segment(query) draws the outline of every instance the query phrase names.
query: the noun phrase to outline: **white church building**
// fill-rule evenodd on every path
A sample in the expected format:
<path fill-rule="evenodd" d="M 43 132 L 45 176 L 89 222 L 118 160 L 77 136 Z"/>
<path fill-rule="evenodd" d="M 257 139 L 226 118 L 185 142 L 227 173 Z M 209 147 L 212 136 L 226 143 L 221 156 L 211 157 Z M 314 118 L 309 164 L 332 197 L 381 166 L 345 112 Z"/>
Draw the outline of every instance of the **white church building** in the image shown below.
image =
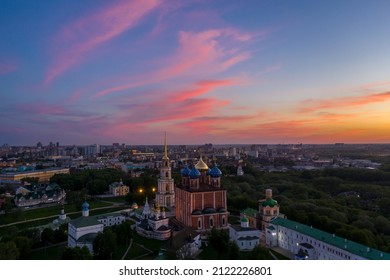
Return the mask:
<path fill-rule="evenodd" d="M 89 216 L 89 204 L 85 201 L 82 205 L 82 216 L 76 219 L 70 221 L 68 225 L 68 247 L 72 248 L 77 246 L 82 247 L 86 246 L 93 253 L 93 242 L 99 232 L 103 232 L 104 227 L 109 226 L 117 225 L 123 223 L 125 219 L 125 217 L 118 213 L 114 213 L 96 216 Z"/>

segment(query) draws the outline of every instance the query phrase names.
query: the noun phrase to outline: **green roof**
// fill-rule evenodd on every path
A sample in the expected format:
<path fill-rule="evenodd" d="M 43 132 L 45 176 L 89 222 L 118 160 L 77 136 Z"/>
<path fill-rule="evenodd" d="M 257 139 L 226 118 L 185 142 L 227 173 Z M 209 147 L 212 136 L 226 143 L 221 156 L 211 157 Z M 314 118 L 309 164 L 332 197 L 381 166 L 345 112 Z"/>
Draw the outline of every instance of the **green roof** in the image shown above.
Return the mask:
<path fill-rule="evenodd" d="M 279 203 L 276 200 L 269 198 L 267 199 L 266 200 L 261 202 L 261 204 L 263 207 L 270 206 L 268 207 L 273 207 L 277 205 Z"/>
<path fill-rule="evenodd" d="M 247 216 L 255 218 L 258 212 L 258 211 L 252 208 L 247 208 L 242 211 L 240 212 L 243 214 Z"/>
<path fill-rule="evenodd" d="M 97 220 L 96 217 L 90 216 L 88 217 L 80 217 L 76 219 L 70 221 L 69 223 L 73 225 L 73 226 L 77 228 L 91 226 L 101 224 L 103 224 Z"/>
<path fill-rule="evenodd" d="M 241 218 L 241 222 L 249 222 L 248 218 L 246 218 L 245 216 Z"/>
<path fill-rule="evenodd" d="M 362 257 L 366 259 L 373 260 L 390 260 L 390 254 L 374 249 L 368 247 L 362 244 L 357 243 L 334 235 L 326 232 L 291 220 L 278 217 L 270 221 L 271 224 L 285 227 L 286 228 L 291 229 L 311 237 L 328 244 Z M 366 249 L 369 248 L 369 250 Z"/>

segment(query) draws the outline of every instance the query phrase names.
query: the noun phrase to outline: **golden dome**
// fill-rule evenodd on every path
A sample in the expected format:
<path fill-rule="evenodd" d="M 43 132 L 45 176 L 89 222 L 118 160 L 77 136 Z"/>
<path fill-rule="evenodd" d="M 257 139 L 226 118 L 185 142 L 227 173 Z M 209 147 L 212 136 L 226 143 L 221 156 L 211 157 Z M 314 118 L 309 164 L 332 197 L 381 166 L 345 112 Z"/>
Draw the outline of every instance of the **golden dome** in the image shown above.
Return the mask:
<path fill-rule="evenodd" d="M 208 166 L 207 165 L 203 160 L 201 156 L 199 161 L 195 166 L 195 168 L 199 170 L 208 170 Z"/>

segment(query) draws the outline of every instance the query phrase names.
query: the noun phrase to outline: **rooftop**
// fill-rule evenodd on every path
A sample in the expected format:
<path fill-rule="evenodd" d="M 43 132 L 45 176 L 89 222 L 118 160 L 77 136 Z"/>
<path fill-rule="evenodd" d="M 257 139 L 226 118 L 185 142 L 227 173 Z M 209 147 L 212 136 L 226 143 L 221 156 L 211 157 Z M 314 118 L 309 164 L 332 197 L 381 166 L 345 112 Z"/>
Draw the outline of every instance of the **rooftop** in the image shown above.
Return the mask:
<path fill-rule="evenodd" d="M 69 223 L 75 227 L 78 228 L 90 226 L 97 225 L 104 225 L 95 218 L 97 217 L 90 216 L 88 217 L 80 217 L 76 219 L 70 221 Z"/>
<path fill-rule="evenodd" d="M 276 225 L 282 226 L 296 231 L 321 241 L 339 248 L 343 250 L 370 260 L 390 260 L 390 254 L 385 252 L 380 251 L 366 246 L 337 236 L 321 230 L 287 219 L 281 218 L 276 218 L 269 223 Z"/>
<path fill-rule="evenodd" d="M 249 207 L 245 209 L 240 212 L 244 214 L 248 217 L 252 217 L 255 218 L 258 212 L 256 209 L 250 208 Z"/>

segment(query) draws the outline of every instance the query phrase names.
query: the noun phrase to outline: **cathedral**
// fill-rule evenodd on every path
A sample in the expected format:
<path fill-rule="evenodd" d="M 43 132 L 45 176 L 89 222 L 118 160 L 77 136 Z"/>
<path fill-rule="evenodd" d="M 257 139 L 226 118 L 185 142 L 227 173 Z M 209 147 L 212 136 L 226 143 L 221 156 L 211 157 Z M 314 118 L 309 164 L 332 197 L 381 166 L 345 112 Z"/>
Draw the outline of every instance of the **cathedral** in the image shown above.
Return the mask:
<path fill-rule="evenodd" d="M 222 173 L 216 164 L 211 170 L 204 161 L 201 155 L 199 162 L 190 169 L 187 165 L 181 171 L 182 178 L 181 183 L 177 184 L 175 188 L 175 209 L 176 219 L 185 225 L 194 229 L 200 232 L 204 232 L 213 228 L 228 228 L 227 196 L 226 189 L 221 188 L 221 179 Z"/>

